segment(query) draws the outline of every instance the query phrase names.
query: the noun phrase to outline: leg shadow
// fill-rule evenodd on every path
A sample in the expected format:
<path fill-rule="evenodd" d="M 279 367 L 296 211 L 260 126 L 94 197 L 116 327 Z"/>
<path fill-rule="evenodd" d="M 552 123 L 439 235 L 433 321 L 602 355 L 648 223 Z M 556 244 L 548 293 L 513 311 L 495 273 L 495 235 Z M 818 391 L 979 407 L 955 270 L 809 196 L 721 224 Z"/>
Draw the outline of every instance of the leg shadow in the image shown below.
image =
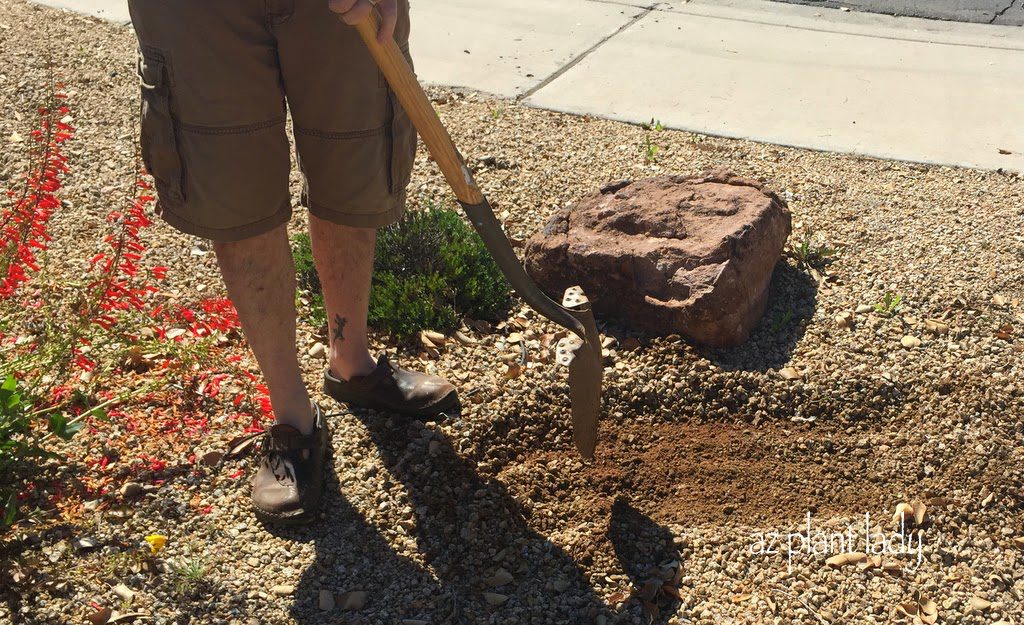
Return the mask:
<path fill-rule="evenodd" d="M 529 528 L 525 519 L 526 512 L 500 481 L 479 476 L 473 463 L 458 454 L 440 428 L 365 412 L 359 412 L 388 472 L 405 487 L 416 523 L 411 532 L 436 584 L 436 591 L 448 598 L 444 613 L 428 617 L 430 623 L 474 624 L 495 623 L 528 625 L 533 623 L 592 624 L 603 614 L 607 622 L 616 622 L 575 562 L 564 550 Z"/>
<path fill-rule="evenodd" d="M 682 569 L 681 556 L 675 547 L 672 533 L 633 507 L 624 496 L 618 496 L 613 505 L 608 534 L 621 568 L 629 577 L 634 590 L 624 610 L 639 610 L 644 623 L 665 625 L 680 606 L 679 585 Z"/>
<path fill-rule="evenodd" d="M 293 622 L 305 625 L 368 625 L 376 623 L 400 623 L 404 620 L 424 620 L 430 623 L 447 622 L 433 617 L 445 613 L 448 597 L 429 571 L 420 564 L 397 553 L 381 535 L 380 529 L 372 526 L 356 508 L 346 501 L 340 489 L 336 470 L 331 465 L 323 505 L 326 515 L 309 526 L 294 528 L 266 526 L 268 532 L 294 542 L 312 542 L 315 546 L 315 561 L 305 570 L 295 588 L 294 601 L 289 610 Z M 350 598 L 358 604 L 347 610 L 344 602 L 349 591 L 366 592 L 363 605 L 359 606 L 360 599 Z M 334 609 L 321 608 L 321 590 L 331 594 L 335 602 Z"/>

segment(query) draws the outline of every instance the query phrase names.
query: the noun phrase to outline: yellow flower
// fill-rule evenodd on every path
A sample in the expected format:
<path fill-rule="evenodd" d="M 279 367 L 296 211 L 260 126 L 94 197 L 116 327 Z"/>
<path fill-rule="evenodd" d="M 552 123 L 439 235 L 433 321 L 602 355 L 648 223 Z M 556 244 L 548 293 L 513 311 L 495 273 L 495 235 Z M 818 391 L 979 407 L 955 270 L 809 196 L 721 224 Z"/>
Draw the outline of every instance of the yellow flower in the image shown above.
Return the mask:
<path fill-rule="evenodd" d="M 150 544 L 151 553 L 154 555 L 161 551 L 165 545 L 168 537 L 157 534 L 153 534 L 145 537 L 145 541 Z"/>

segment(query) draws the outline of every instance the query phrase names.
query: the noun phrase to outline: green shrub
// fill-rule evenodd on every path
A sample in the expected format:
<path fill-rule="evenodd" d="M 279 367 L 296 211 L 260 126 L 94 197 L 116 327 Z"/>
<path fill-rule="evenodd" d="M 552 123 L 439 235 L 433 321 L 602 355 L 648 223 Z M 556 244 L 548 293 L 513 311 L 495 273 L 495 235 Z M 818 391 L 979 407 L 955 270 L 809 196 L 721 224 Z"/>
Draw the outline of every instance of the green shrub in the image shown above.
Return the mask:
<path fill-rule="evenodd" d="M 494 319 L 508 308 L 510 301 L 510 287 L 480 238 L 452 209 L 431 206 L 426 210 L 409 211 L 401 221 L 378 232 L 369 309 L 369 324 L 377 330 L 389 332 L 399 340 L 408 340 L 422 330 L 429 329 L 444 332 L 453 331 L 463 316 Z M 320 325 L 326 322 L 319 282 L 313 263 L 308 235 L 302 233 L 293 240 L 300 286 L 312 295 L 312 320 Z"/>
<path fill-rule="evenodd" d="M 310 316 L 313 323 L 318 326 L 326 325 L 327 321 L 325 308 L 319 278 L 315 269 L 310 240 L 308 233 L 301 233 L 293 237 L 292 244 L 294 262 L 296 267 L 298 288 L 309 293 L 310 301 Z"/>
<path fill-rule="evenodd" d="M 17 379 L 9 373 L 0 385 L 0 507 L 0 531 L 15 523 L 18 513 L 16 497 L 20 483 L 32 475 L 35 463 L 42 459 L 56 457 L 53 453 L 45 450 L 41 444 L 48 432 L 67 440 L 80 430 L 83 425 L 80 420 L 68 421 L 60 411 L 40 412 L 33 410 L 34 402 L 19 389 Z M 45 430 L 36 422 L 45 422 L 48 426 Z"/>

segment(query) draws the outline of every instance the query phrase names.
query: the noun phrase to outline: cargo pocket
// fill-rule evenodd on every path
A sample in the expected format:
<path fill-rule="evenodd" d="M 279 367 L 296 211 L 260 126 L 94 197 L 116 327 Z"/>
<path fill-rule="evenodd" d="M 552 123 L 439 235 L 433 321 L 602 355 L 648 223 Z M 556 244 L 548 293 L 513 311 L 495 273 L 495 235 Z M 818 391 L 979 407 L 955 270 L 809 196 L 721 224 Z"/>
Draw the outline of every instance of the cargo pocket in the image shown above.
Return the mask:
<path fill-rule="evenodd" d="M 177 206 L 184 204 L 183 168 L 176 137 L 175 126 L 170 109 L 170 88 L 172 84 L 169 68 L 164 56 L 158 52 L 148 49 L 139 54 L 138 70 L 141 86 L 141 129 L 140 138 L 142 157 L 148 171 L 155 179 L 160 205 Z"/>

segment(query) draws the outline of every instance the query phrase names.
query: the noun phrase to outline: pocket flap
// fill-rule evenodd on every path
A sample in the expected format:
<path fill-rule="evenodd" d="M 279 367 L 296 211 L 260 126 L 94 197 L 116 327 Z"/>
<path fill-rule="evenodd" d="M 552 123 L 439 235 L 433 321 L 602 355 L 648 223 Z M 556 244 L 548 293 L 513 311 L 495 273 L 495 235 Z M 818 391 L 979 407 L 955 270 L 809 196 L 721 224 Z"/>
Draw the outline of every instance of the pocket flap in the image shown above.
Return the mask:
<path fill-rule="evenodd" d="M 167 87 L 171 85 L 167 68 L 167 64 L 162 55 L 149 50 L 141 50 L 138 56 L 138 62 L 137 71 L 142 87 L 147 89 L 158 90 Z"/>

